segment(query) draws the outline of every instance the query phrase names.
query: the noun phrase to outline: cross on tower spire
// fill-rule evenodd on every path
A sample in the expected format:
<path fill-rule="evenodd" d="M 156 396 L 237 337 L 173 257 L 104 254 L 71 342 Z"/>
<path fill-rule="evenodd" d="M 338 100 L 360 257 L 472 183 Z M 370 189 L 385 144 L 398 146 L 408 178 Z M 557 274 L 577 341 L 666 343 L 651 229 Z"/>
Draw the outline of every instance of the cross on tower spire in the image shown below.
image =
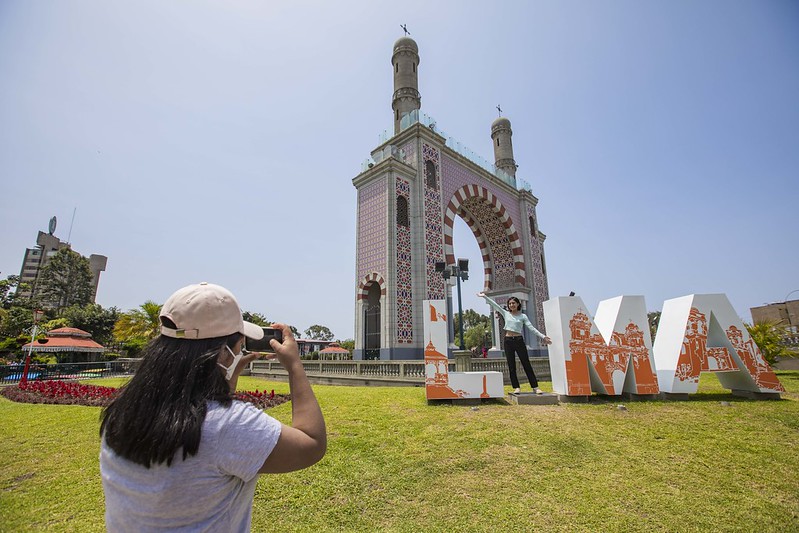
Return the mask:
<path fill-rule="evenodd" d="M 407 29 L 406 24 L 402 24 L 400 25 L 403 30 L 405 34 L 406 35 L 410 35 L 410 33 Z"/>
<path fill-rule="evenodd" d="M 496 107 L 498 111 L 499 116 L 501 116 L 502 111 L 500 105 L 497 105 Z"/>

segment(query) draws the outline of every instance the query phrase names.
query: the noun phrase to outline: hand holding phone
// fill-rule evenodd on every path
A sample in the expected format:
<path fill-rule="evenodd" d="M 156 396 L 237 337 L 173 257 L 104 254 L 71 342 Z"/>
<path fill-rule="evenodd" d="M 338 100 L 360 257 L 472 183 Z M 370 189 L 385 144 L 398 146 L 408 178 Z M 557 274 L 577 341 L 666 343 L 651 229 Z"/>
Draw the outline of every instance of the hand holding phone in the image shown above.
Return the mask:
<path fill-rule="evenodd" d="M 263 327 L 264 335 L 263 339 L 255 340 L 247 338 L 245 340 L 245 349 L 252 352 L 261 352 L 274 353 L 275 351 L 270 344 L 270 339 L 275 339 L 282 344 L 283 340 L 283 333 L 281 329 L 267 327 Z"/>

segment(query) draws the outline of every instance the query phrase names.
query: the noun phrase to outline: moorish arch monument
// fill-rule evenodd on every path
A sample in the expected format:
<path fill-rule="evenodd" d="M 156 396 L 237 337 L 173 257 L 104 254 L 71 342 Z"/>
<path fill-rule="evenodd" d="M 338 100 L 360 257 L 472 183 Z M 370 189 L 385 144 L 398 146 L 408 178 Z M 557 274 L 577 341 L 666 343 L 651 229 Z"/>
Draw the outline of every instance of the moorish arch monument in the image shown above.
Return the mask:
<path fill-rule="evenodd" d="M 537 199 L 527 184 L 517 181 L 510 120 L 501 116 L 491 124 L 490 135 L 496 161 L 491 165 L 463 147 L 441 129 L 432 118 L 420 112 L 421 98 L 418 88 L 419 49 L 415 41 L 406 35 L 395 42 L 391 62 L 394 75 L 393 112 L 393 135 L 387 134 L 353 182 L 357 190 L 355 359 L 407 360 L 424 358 L 424 300 L 446 299 L 451 304 L 452 286 L 436 268 L 436 262 L 454 266 L 453 227 L 456 217 L 463 219 L 474 235 L 482 254 L 482 265 L 470 265 L 471 290 L 475 293 L 478 286 L 502 305 L 511 295 L 519 298 L 532 323 L 544 332 L 543 302 L 548 299 L 543 233 L 539 229 L 536 213 Z M 493 347 L 501 346 L 501 326 L 494 317 Z M 536 337 L 526 336 L 532 354 L 543 353 Z M 487 305 L 480 313 L 491 312 Z"/>

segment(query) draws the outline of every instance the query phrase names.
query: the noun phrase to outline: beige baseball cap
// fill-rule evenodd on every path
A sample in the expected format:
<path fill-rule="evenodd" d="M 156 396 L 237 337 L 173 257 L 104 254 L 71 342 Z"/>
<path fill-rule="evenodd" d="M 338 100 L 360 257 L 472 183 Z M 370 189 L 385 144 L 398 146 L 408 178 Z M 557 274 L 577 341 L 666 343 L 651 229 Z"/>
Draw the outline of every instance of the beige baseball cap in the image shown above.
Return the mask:
<path fill-rule="evenodd" d="M 239 332 L 249 338 L 256 340 L 263 338 L 263 329 L 255 324 L 243 320 L 241 309 L 232 293 L 219 285 L 204 282 L 184 287 L 173 293 L 163 305 L 159 316 L 167 318 L 175 324 L 175 329 L 161 325 L 161 334 L 172 338 L 205 339 L 223 337 Z"/>

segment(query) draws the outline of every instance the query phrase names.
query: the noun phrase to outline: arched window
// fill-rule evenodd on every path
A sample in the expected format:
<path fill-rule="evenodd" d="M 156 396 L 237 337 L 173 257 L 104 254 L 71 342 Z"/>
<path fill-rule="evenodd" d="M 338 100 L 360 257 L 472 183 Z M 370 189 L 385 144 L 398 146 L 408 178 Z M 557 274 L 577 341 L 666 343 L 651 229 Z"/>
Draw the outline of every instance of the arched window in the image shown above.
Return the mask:
<path fill-rule="evenodd" d="M 409 227 L 409 222 L 408 203 L 407 199 L 403 196 L 397 196 L 397 204 L 396 221 L 398 226 Z"/>
<path fill-rule="evenodd" d="M 380 359 L 381 335 L 381 289 L 378 283 L 372 282 L 368 288 L 367 296 L 364 308 L 364 360 Z"/>
<path fill-rule="evenodd" d="M 529 219 L 529 225 L 531 233 L 532 238 L 537 238 L 537 232 L 536 223 L 534 217 L 530 216 Z"/>
<path fill-rule="evenodd" d="M 437 188 L 437 184 L 436 167 L 432 161 L 429 160 L 425 162 L 425 179 L 427 187 L 433 189 Z"/>

